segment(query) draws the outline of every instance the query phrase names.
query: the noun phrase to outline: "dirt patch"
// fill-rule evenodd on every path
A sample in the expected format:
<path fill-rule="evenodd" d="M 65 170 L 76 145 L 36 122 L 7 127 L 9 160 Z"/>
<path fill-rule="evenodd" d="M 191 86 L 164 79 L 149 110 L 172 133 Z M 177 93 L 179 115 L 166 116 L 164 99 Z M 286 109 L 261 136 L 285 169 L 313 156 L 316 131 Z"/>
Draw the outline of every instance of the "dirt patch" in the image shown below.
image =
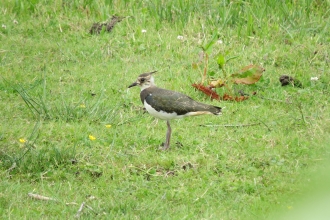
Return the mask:
<path fill-rule="evenodd" d="M 282 86 L 292 85 L 293 86 L 301 88 L 302 86 L 301 82 L 299 80 L 287 75 L 283 75 L 281 76 L 280 76 L 279 80 Z"/>
<path fill-rule="evenodd" d="M 115 25 L 124 19 L 125 17 L 116 16 L 114 15 L 109 22 L 104 22 L 102 23 L 98 22 L 93 24 L 89 32 L 91 34 L 100 34 L 101 30 L 102 32 L 103 27 L 106 32 L 111 32 Z"/>

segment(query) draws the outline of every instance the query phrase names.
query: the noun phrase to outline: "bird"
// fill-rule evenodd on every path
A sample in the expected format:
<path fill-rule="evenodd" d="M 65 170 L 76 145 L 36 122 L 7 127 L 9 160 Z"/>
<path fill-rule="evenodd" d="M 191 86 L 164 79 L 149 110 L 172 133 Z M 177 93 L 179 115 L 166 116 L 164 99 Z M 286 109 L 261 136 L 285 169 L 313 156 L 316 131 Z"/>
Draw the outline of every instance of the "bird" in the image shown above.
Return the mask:
<path fill-rule="evenodd" d="M 141 101 L 149 114 L 159 119 L 166 120 L 167 124 L 166 140 L 163 146 L 162 150 L 166 150 L 170 148 L 170 142 L 172 130 L 171 131 L 170 120 L 183 118 L 189 116 L 195 116 L 207 114 L 220 115 L 222 114 L 221 107 L 206 104 L 198 102 L 194 100 L 190 97 L 184 94 L 178 92 L 157 87 L 155 84 L 153 74 L 158 71 L 153 71 L 151 72 L 143 73 L 138 76 L 137 80 L 127 87 L 130 88 L 136 86 L 140 86 L 141 89 L 140 96 Z"/>

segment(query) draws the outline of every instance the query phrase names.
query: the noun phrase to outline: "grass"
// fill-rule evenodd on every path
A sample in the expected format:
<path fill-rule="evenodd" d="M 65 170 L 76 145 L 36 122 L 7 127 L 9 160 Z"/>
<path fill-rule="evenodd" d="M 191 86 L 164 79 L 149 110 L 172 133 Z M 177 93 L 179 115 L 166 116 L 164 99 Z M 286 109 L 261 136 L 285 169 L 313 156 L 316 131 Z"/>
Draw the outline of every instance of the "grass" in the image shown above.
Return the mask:
<path fill-rule="evenodd" d="M 323 1 L 220 1 L 142 1 L 134 3 L 130 1 L 16 1 L 6 0 L 1 4 L 0 55 L 0 103 L 1 115 L 0 138 L 0 215 L 3 219 L 74 218 L 83 201 L 92 209 L 85 207 L 80 214 L 80 218 L 153 219 L 266 219 L 281 211 L 294 212 L 308 185 L 319 184 L 315 175 L 329 158 L 329 80 L 329 1 Z M 138 88 L 126 89 L 140 73 L 157 70 L 156 83 L 161 87 L 182 92 L 199 101 L 225 107 L 221 117 L 201 116 L 172 122 L 173 133 L 171 150 L 164 152 L 157 151 L 158 145 L 165 140 L 166 125 L 164 121 L 158 121 L 143 112 Z M 197 62 L 201 45 L 211 39 L 218 32 L 223 44 L 215 44 L 210 55 L 209 71 L 217 72 L 215 77 L 222 77 L 215 60 L 218 53 L 234 58 L 225 65 L 229 74 L 251 63 L 263 66 L 266 70 L 261 81 L 251 86 L 238 86 L 234 88 L 258 94 L 243 102 L 213 102 L 192 88 L 191 84 L 201 80 L 202 69 L 193 69 L 192 63 Z M 88 31 L 94 22 L 107 20 L 113 14 L 128 16 L 109 33 L 90 35 Z M 304 88 L 281 87 L 278 79 L 281 74 L 291 75 L 302 82 Z M 55 199 L 59 202 L 37 200 L 27 197 L 30 192 Z M 319 77 L 318 81 L 310 81 L 311 77 Z M 217 92 L 224 93 L 220 87 Z"/>

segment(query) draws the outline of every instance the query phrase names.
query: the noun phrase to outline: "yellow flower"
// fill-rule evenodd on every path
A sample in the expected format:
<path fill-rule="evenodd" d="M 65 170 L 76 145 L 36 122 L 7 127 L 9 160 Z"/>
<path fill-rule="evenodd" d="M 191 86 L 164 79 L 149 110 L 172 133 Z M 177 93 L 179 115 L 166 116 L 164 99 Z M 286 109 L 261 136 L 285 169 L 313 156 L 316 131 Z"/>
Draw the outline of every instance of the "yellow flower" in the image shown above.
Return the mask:
<path fill-rule="evenodd" d="M 87 107 L 83 104 L 79 105 L 80 108 L 85 108 Z"/>
<path fill-rule="evenodd" d="M 96 137 L 92 135 L 89 135 L 89 139 L 92 141 L 96 140 Z"/>
<path fill-rule="evenodd" d="M 23 138 L 20 138 L 19 141 L 21 143 L 25 143 L 27 141 Z"/>
<path fill-rule="evenodd" d="M 113 126 L 110 124 L 106 124 L 105 127 L 107 128 L 111 128 Z"/>
<path fill-rule="evenodd" d="M 290 210 L 294 208 L 291 206 L 286 207 Z"/>

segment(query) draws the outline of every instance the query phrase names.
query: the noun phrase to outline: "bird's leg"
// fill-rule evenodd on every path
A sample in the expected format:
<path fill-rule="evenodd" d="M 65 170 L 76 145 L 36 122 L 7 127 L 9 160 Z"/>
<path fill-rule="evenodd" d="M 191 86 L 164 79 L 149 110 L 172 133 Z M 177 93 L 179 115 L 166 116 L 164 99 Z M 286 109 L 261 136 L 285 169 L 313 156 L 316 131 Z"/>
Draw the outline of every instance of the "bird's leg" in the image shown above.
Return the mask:
<path fill-rule="evenodd" d="M 171 131 L 170 123 L 168 119 L 167 122 L 167 126 L 168 130 L 167 128 L 166 139 L 165 144 L 163 148 L 163 150 L 167 150 L 170 146 Z"/>

